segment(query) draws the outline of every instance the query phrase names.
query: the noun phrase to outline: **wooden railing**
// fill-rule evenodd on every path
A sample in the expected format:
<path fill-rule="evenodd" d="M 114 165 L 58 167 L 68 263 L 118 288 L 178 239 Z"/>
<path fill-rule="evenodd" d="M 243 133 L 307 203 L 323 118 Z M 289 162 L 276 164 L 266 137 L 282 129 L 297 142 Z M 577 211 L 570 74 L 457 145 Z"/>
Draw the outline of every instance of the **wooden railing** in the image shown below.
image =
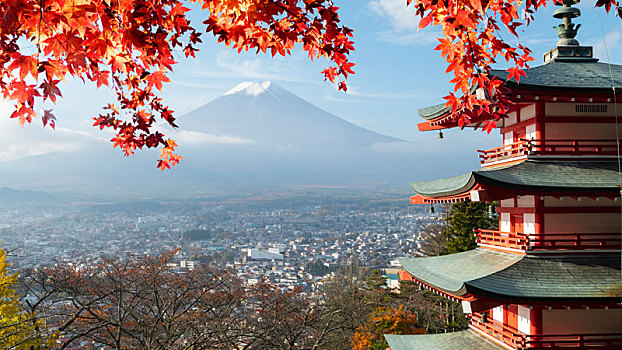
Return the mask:
<path fill-rule="evenodd" d="M 622 349 L 622 333 L 601 333 L 599 334 L 579 334 L 557 335 L 529 335 L 525 336 L 524 344 L 524 348 L 533 349 L 609 349 Z"/>
<path fill-rule="evenodd" d="M 587 250 L 591 249 L 598 250 L 614 250 L 621 249 L 621 245 L 622 239 L 619 233 L 549 233 L 534 235 L 512 232 L 503 232 L 496 230 L 484 230 L 476 229 L 475 232 L 478 245 L 488 245 L 525 251 L 552 250 Z"/>
<path fill-rule="evenodd" d="M 622 333 L 571 334 L 560 335 L 540 334 L 523 334 L 514 328 L 489 319 L 491 318 L 482 317 L 482 313 L 474 313 L 469 316 L 471 326 L 516 349 L 546 349 L 550 350 L 555 349 L 601 349 L 605 350 L 618 349 L 622 349 Z"/>
<path fill-rule="evenodd" d="M 520 334 L 517 330 L 506 325 L 494 321 L 489 317 L 482 317 L 482 313 L 472 313 L 469 317 L 470 321 L 470 325 L 491 336 L 504 343 L 519 349 L 523 347 L 525 340 L 524 335 Z"/>
<path fill-rule="evenodd" d="M 618 154 L 618 143 L 622 144 L 622 140 L 610 139 L 584 139 L 580 140 L 570 139 L 542 140 L 538 139 L 521 139 L 517 142 L 488 150 L 478 150 L 481 164 L 484 165 L 499 162 L 509 161 L 515 158 L 531 155 L 536 156 L 614 156 Z"/>
<path fill-rule="evenodd" d="M 495 148 L 488 150 L 478 150 L 481 164 L 487 164 L 501 161 L 513 158 L 527 155 L 529 151 L 529 141 L 521 140 L 521 141 L 500 147 Z"/>
<path fill-rule="evenodd" d="M 617 155 L 618 143 L 622 140 L 610 139 L 584 139 L 580 140 L 566 139 L 559 139 L 555 140 L 529 140 L 529 154 L 534 155 L 566 155 L 571 156 L 578 155 L 583 156 L 596 155 L 600 156 L 605 155 Z"/>
<path fill-rule="evenodd" d="M 558 233 L 546 233 L 543 235 L 528 236 L 528 250 L 571 250 L 594 249 L 620 249 L 622 240 L 619 232 L 617 233 L 582 233 L 578 234 Z"/>
<path fill-rule="evenodd" d="M 521 233 L 507 232 L 503 232 L 495 230 L 487 230 L 477 229 L 473 231 L 476 233 L 477 243 L 481 245 L 491 245 L 506 248 L 526 250 L 528 246 L 528 237 Z"/>

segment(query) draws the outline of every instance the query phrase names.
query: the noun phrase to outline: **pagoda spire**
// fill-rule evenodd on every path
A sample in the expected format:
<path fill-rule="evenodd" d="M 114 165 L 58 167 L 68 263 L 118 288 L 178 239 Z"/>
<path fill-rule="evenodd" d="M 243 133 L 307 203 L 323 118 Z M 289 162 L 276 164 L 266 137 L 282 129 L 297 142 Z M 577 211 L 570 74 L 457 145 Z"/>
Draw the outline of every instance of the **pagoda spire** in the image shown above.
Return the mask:
<path fill-rule="evenodd" d="M 557 6 L 562 6 L 562 8 L 555 10 L 553 16 L 558 19 L 562 19 L 562 24 L 552 27 L 557 31 L 558 37 L 561 39 L 557 42 L 557 46 L 579 46 L 579 42 L 575 38 L 581 25 L 572 23 L 572 18 L 576 18 L 581 15 L 581 11 L 577 8 L 572 7 L 572 5 L 579 3 L 579 0 L 563 0 L 562 4 L 556 3 Z"/>
<path fill-rule="evenodd" d="M 557 33 L 559 40 L 554 48 L 544 54 L 544 63 L 555 61 L 560 62 L 594 62 L 599 60 L 592 57 L 594 49 L 590 46 L 581 46 L 575 38 L 579 29 L 581 24 L 572 23 L 572 19 L 580 16 L 581 12 L 578 8 L 572 7 L 580 2 L 580 0 L 563 0 L 555 4 L 561 7 L 554 11 L 553 17 L 562 20 L 562 23 L 557 26 L 553 26 Z"/>

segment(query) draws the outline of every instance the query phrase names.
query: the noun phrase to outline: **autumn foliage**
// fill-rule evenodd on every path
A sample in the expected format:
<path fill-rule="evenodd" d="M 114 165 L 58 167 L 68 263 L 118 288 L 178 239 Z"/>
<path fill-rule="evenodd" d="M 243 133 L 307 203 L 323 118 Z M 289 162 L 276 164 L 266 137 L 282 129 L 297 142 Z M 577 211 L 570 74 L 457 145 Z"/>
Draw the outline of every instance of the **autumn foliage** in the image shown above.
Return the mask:
<path fill-rule="evenodd" d="M 40 332 L 44 327 L 42 320 L 38 318 L 36 313 L 27 311 L 23 309 L 20 301 L 20 296 L 16 294 L 15 287 L 18 281 L 18 274 L 9 271 L 9 267 L 4 250 L 0 247 L 0 343 L 3 349 L 15 349 L 19 350 L 48 348 L 53 342 L 53 337 L 45 337 Z"/>
<path fill-rule="evenodd" d="M 61 95 L 60 82 L 71 76 L 100 87 L 107 87 L 115 91 L 117 102 L 106 106 L 101 114 L 93 119 L 95 127 L 113 129 L 116 135 L 110 140 L 128 156 L 140 148 L 162 148 L 158 164 L 162 170 L 178 163 L 181 157 L 174 152 L 176 143 L 154 128 L 159 120 L 175 127 L 173 112 L 162 100 L 160 96 L 163 84 L 170 81 L 167 76 L 175 64 L 174 53 L 181 52 L 187 57 L 195 55 L 203 33 L 214 35 L 221 42 L 239 51 L 249 49 L 274 55 L 287 55 L 298 43 L 310 58 L 327 57 L 333 64 L 323 71 L 325 78 L 338 84 L 340 89 L 346 90 L 345 79 L 354 72 L 347 56 L 352 49 L 351 29 L 340 25 L 336 7 L 328 0 L 189 0 L 201 9 L 205 19 L 201 28 L 191 23 L 187 16 L 189 8 L 180 0 L 5 0 L 0 3 L 0 87 L 4 98 L 15 102 L 12 116 L 22 125 L 39 116 L 44 125 L 55 126 L 55 118 L 50 107 Z"/>
<path fill-rule="evenodd" d="M 352 350 L 385 350 L 388 346 L 383 334 L 425 334 L 425 329 L 418 326 L 416 315 L 405 311 L 404 306 L 397 307 L 399 308 L 385 307 L 381 307 L 377 308 L 366 324 L 358 328 L 352 340 Z"/>
<path fill-rule="evenodd" d="M 559 0 L 405 0 L 416 9 L 416 13 L 420 18 L 419 29 L 432 25 L 440 25 L 442 32 L 437 49 L 448 63 L 447 72 L 453 74 L 454 91 L 445 97 L 460 127 L 470 123 L 483 121 L 483 128 L 490 132 L 496 120 L 502 117 L 511 107 L 511 103 L 506 95 L 507 91 L 500 79 L 491 76 L 491 66 L 501 60 L 509 62 L 508 79 L 519 81 L 521 77 L 526 75 L 524 70 L 533 59 L 529 48 L 503 39 L 501 33 L 518 38 L 518 27 L 529 25 L 535 12 L 540 8 L 547 5 L 557 3 L 562 4 Z M 622 17 L 622 11 L 617 0 L 597 0 L 595 6 L 605 8 L 607 12 L 614 8 L 618 16 Z"/>

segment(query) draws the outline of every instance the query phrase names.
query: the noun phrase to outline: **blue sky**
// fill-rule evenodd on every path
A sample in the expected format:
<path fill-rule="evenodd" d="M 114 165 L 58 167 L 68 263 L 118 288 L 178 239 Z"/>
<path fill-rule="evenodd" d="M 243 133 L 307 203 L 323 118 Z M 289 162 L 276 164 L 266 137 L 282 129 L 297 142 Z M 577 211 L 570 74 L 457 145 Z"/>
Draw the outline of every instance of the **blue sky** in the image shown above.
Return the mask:
<path fill-rule="evenodd" d="M 212 100 L 243 81 L 256 80 L 272 80 L 310 102 L 336 115 L 373 131 L 416 142 L 425 147 L 430 145 L 436 134 L 418 132 L 416 126 L 419 121 L 417 109 L 441 102 L 443 97 L 451 88 L 447 82 L 452 78 L 444 74 L 446 65 L 435 48 L 437 28 L 418 31 L 413 8 L 406 8 L 404 0 L 335 0 L 343 23 L 354 29 L 355 49 L 350 59 L 356 63 L 356 74 L 350 77 L 348 93 L 339 92 L 330 84 L 324 81 L 320 72 L 328 63 L 323 60 L 309 61 L 303 53 L 296 51 L 292 56 L 275 58 L 249 53 L 240 54 L 217 43 L 213 37 L 204 36 L 204 44 L 196 59 L 186 59 L 180 54 L 169 84 L 164 91 L 165 102 L 175 110 L 178 117 Z M 53 151 L 82 149 L 90 147 L 111 147 L 103 142 L 111 136 L 90 127 L 92 119 L 112 96 L 109 91 L 96 89 L 74 80 L 67 82 L 62 91 L 64 98 L 53 108 L 58 118 L 57 131 L 41 130 L 40 122 L 36 121 L 22 130 L 14 120 L 8 120 L 9 106 L 0 106 L 0 137 L 0 159 L 7 160 Z M 597 58 L 607 61 L 602 38 L 606 40 L 612 63 L 622 63 L 622 21 L 606 13 L 601 9 L 592 9 L 593 2 L 584 0 L 580 7 L 583 13 L 576 22 L 583 24 L 577 39 L 584 45 L 594 45 Z M 551 17 L 556 6 L 549 6 L 538 13 L 534 24 L 521 35 L 521 42 L 532 48 L 536 61 L 534 65 L 540 64 L 543 53 L 555 45 L 557 38 L 552 26 L 561 22 Z M 490 137 L 479 131 L 468 130 L 448 133 L 444 141 L 448 147 L 491 147 L 501 142 L 495 130 Z M 200 22 L 200 13 L 194 13 L 195 23 Z M 84 143 L 84 136 L 93 142 Z"/>

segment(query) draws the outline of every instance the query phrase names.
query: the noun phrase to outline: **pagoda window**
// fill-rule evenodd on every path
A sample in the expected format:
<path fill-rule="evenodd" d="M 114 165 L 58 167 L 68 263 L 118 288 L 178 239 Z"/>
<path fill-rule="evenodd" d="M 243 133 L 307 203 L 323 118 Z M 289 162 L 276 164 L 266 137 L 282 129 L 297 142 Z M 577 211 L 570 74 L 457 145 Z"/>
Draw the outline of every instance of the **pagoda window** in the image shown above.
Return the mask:
<path fill-rule="evenodd" d="M 536 139 L 536 127 L 535 123 L 526 126 L 525 137 L 527 139 L 531 140 Z"/>
<path fill-rule="evenodd" d="M 504 320 L 504 310 L 503 305 L 502 305 L 492 309 L 492 317 L 493 319 L 501 324 L 503 324 Z"/>
<path fill-rule="evenodd" d="M 525 213 L 523 216 L 523 233 L 529 235 L 534 235 L 536 234 L 535 223 L 536 220 L 535 213 Z"/>
<path fill-rule="evenodd" d="M 508 146 L 514 143 L 514 133 L 513 131 L 509 131 L 504 134 L 504 146 Z"/>
<path fill-rule="evenodd" d="M 503 207 L 513 207 L 514 205 L 514 199 L 512 198 L 508 198 L 510 199 L 502 199 L 500 202 L 500 206 Z"/>
<path fill-rule="evenodd" d="M 500 231 L 505 232 L 511 232 L 511 226 L 510 217 L 510 213 L 501 213 L 500 216 Z"/>
<path fill-rule="evenodd" d="M 520 109 L 520 117 L 521 121 L 524 121 L 535 117 L 536 115 L 536 106 L 535 104 L 531 104 L 527 106 Z"/>
<path fill-rule="evenodd" d="M 615 110 L 613 103 L 600 104 L 569 103 L 545 103 L 545 114 L 548 116 L 558 116 L 562 117 L 569 116 L 615 116 Z M 618 108 L 621 112 L 620 107 L 619 106 Z"/>
<path fill-rule="evenodd" d="M 532 195 L 528 196 L 522 196 L 518 197 L 517 202 L 517 207 L 528 208 L 533 208 L 535 203 L 535 197 Z"/>
<path fill-rule="evenodd" d="M 525 334 L 530 334 L 531 323 L 530 322 L 530 312 L 531 310 L 527 307 L 520 305 L 518 305 L 517 310 L 518 317 L 517 318 L 517 330 Z"/>
<path fill-rule="evenodd" d="M 510 126 L 517 123 L 517 114 L 516 112 L 512 112 L 507 114 L 507 117 L 505 122 L 505 126 Z"/>

